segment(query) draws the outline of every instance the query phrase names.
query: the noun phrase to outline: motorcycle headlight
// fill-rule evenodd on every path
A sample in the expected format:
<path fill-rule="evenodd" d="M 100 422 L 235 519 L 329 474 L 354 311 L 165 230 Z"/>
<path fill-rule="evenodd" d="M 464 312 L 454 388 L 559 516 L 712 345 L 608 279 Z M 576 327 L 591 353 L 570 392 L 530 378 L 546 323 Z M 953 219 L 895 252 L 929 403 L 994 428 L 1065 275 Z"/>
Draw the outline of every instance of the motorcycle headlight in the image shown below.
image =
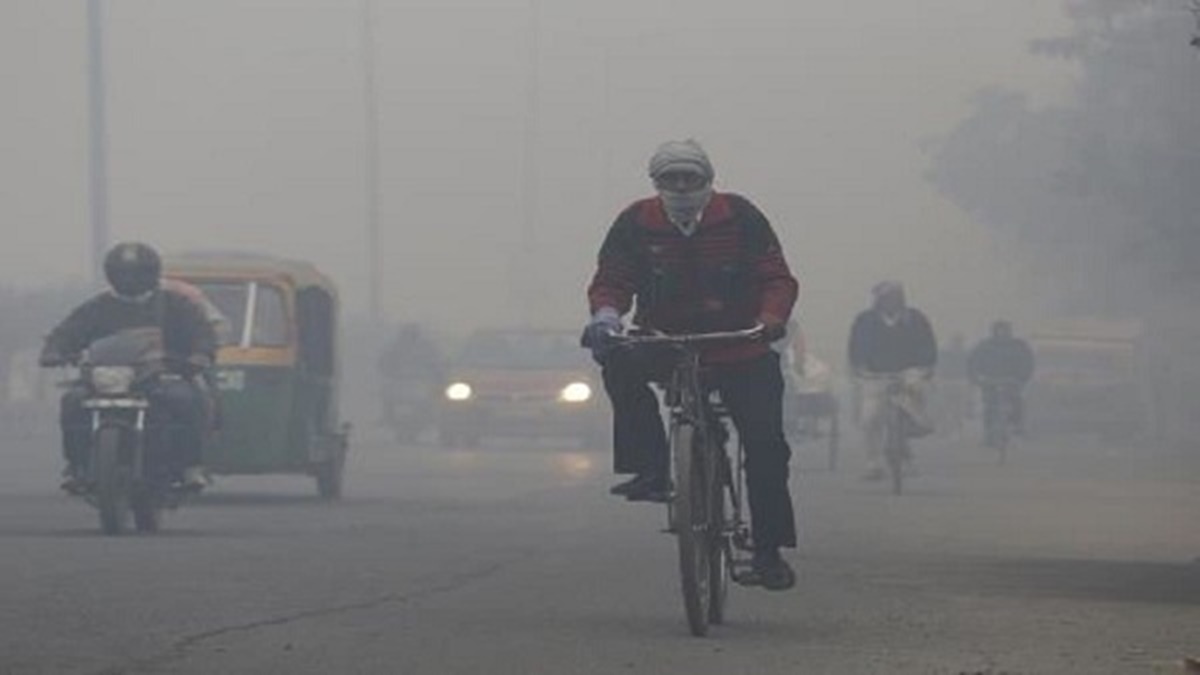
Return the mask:
<path fill-rule="evenodd" d="M 473 391 L 469 384 L 462 382 L 456 382 L 447 387 L 445 394 L 446 398 L 451 401 L 461 402 L 469 400 L 473 396 Z"/>
<path fill-rule="evenodd" d="M 109 395 L 128 393 L 135 379 L 136 374 L 134 367 L 124 366 L 94 366 L 90 372 L 90 379 L 92 386 L 97 393 Z"/>
<path fill-rule="evenodd" d="M 587 383 L 579 382 L 575 382 L 566 386 L 560 393 L 560 400 L 567 403 L 584 403 L 591 399 L 593 393 L 591 388 Z"/>

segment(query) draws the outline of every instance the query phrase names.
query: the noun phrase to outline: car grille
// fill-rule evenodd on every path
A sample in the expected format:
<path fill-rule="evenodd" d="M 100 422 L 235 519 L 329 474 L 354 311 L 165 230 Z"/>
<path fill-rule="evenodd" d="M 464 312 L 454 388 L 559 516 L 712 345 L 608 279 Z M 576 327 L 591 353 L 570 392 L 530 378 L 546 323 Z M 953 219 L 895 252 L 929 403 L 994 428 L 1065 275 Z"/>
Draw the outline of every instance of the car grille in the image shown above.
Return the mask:
<path fill-rule="evenodd" d="M 477 399 L 482 402 L 501 403 L 533 403 L 554 402 L 558 398 L 554 395 L 543 393 L 513 392 L 486 392 L 477 395 Z"/>

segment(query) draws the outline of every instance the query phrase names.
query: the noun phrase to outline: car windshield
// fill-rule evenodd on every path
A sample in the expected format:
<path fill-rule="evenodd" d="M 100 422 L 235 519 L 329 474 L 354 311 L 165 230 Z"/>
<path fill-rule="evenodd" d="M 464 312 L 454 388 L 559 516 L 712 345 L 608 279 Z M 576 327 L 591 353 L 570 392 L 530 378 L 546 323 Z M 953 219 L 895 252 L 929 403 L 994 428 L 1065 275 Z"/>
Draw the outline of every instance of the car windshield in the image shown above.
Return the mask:
<path fill-rule="evenodd" d="M 222 346 L 261 347 L 286 346 L 289 340 L 288 315 L 283 293 L 278 287 L 260 282 L 233 282 L 191 281 L 207 298 L 225 320 L 225 327 L 218 332 Z"/>
<path fill-rule="evenodd" d="M 122 331 L 95 341 L 88 347 L 86 361 L 93 366 L 117 366 L 138 365 L 160 360 L 164 357 L 162 331 L 156 327 L 144 327 Z"/>
<path fill-rule="evenodd" d="M 575 368 L 584 364 L 584 353 L 579 347 L 577 337 L 571 334 L 542 332 L 485 332 L 472 335 L 465 344 L 460 354 L 459 365 L 480 368 L 545 369 Z"/>

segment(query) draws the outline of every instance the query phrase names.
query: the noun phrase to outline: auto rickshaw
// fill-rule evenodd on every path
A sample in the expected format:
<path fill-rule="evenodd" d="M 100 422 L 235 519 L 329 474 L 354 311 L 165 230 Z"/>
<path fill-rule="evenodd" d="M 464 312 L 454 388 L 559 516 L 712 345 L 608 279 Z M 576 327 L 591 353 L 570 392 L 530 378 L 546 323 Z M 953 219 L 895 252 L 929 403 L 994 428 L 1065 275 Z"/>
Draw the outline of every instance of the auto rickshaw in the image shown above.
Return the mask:
<path fill-rule="evenodd" d="M 167 258 L 164 262 L 164 278 L 185 282 L 202 292 L 206 311 L 220 337 L 215 376 L 217 425 L 205 457 L 206 467 L 215 475 L 302 474 L 314 476 L 320 497 L 334 500 L 341 496 L 349 426 L 340 422 L 338 406 L 337 295 L 333 282 L 308 263 L 260 255 L 219 253 L 192 253 Z"/>

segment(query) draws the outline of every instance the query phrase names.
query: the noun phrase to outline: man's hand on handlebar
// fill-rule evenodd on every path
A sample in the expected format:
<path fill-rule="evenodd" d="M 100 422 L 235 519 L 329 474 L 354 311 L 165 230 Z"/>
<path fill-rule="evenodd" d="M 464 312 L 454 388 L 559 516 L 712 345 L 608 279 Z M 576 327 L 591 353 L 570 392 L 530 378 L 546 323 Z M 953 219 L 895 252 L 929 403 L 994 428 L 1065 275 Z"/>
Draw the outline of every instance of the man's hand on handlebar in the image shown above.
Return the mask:
<path fill-rule="evenodd" d="M 602 364 L 610 352 L 616 345 L 615 337 L 623 334 L 623 326 L 618 312 L 614 308 L 604 307 L 597 311 L 584 329 L 580 344 L 591 351 L 593 358 L 598 364 Z"/>
<path fill-rule="evenodd" d="M 761 340 L 770 343 L 775 342 L 786 336 L 787 330 L 786 323 L 767 317 L 761 317 L 756 328 L 761 328 Z"/>

